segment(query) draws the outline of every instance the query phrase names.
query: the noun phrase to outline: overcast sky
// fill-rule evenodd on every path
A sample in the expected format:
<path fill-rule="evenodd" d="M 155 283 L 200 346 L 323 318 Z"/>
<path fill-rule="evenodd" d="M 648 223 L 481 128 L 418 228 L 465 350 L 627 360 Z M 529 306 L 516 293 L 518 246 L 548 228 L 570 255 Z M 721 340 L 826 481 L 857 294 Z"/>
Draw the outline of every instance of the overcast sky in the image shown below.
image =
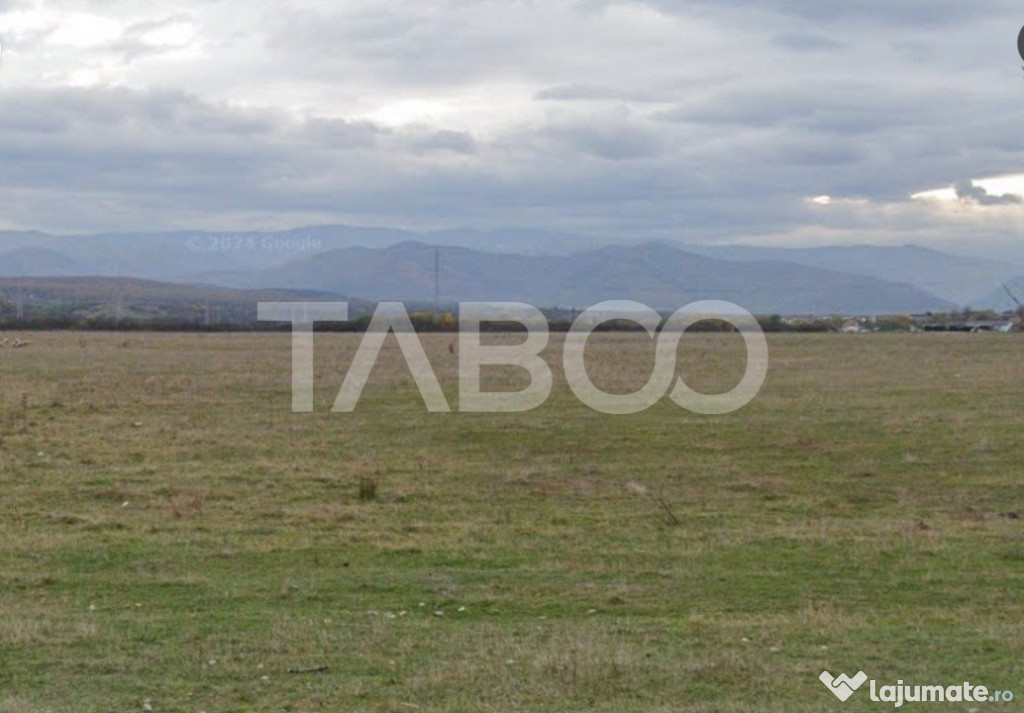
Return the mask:
<path fill-rule="evenodd" d="M 740 242 L 786 245 L 855 242 L 963 246 L 965 251 L 1016 238 L 1024 224 L 1024 180 L 990 178 L 1024 174 L 1024 80 L 1015 40 L 1024 17 L 1018 3 L 953 0 L 868 0 L 828 3 L 811 0 L 477 0 L 351 1 L 186 0 L 158 3 L 123 0 L 0 0 L 0 227 L 67 231 L 272 228 L 335 222 L 415 228 L 524 226 L 561 229 L 631 239 L 669 236 L 693 242 Z"/>

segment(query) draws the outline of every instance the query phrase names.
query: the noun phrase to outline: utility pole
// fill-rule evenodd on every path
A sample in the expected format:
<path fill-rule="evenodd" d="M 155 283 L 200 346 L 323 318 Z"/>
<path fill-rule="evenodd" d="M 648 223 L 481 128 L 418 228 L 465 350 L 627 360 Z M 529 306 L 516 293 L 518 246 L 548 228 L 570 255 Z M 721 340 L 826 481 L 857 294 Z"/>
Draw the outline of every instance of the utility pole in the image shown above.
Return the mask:
<path fill-rule="evenodd" d="M 124 311 L 123 288 L 119 283 L 116 288 L 114 302 L 114 310 L 115 324 L 119 325 L 122 320 Z"/>
<path fill-rule="evenodd" d="M 116 275 L 115 310 L 115 324 L 120 325 L 123 315 L 124 308 L 123 297 L 123 286 L 121 283 L 121 269 L 119 264 L 116 269 Z"/>
<path fill-rule="evenodd" d="M 434 265 L 434 308 L 435 318 L 439 318 L 440 314 L 440 246 L 435 246 Z"/>

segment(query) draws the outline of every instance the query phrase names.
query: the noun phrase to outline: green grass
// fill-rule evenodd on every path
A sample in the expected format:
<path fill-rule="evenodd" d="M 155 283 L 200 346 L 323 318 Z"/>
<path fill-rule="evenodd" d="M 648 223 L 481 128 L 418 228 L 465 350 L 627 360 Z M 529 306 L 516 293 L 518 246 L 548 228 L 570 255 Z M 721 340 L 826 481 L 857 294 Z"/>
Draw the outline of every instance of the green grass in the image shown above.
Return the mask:
<path fill-rule="evenodd" d="M 895 682 L 979 683 L 1024 694 L 1024 442 L 1019 361 L 1024 342 L 1016 335 L 782 335 L 770 337 L 772 366 L 762 395 L 742 411 L 716 418 L 689 414 L 667 400 L 641 415 L 609 416 L 588 410 L 560 382 L 545 406 L 523 414 L 428 414 L 391 344 L 354 414 L 328 413 L 359 336 L 317 336 L 317 412 L 290 413 L 290 343 L 287 335 L 44 334 L 25 335 L 29 348 L 0 351 L 3 389 L 0 410 L 0 711 L 164 711 L 776 711 L 867 710 L 875 706 L 862 691 L 842 705 L 816 680 L 823 668 Z M 679 367 L 698 389 L 727 389 L 743 369 L 739 339 L 708 335 L 686 337 Z M 637 388 L 651 362 L 642 337 L 618 334 L 597 336 L 593 377 L 611 391 Z M 451 403 L 457 404 L 456 359 L 448 350 L 452 335 L 429 335 L 424 341 Z M 495 373 L 485 382 L 500 389 L 522 385 L 517 374 Z M 360 483 L 376 480 L 376 498 L 360 500 Z M 656 499 L 661 498 L 680 522 L 675 526 Z"/>

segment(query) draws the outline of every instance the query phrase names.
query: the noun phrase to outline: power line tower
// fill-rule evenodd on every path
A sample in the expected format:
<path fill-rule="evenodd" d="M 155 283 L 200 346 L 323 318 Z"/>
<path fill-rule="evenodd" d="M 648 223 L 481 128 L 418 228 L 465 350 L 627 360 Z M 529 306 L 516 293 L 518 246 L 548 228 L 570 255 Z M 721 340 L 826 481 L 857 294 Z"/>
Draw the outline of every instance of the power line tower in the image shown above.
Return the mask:
<path fill-rule="evenodd" d="M 440 247 L 435 245 L 434 260 L 434 312 L 436 316 L 440 316 Z"/>

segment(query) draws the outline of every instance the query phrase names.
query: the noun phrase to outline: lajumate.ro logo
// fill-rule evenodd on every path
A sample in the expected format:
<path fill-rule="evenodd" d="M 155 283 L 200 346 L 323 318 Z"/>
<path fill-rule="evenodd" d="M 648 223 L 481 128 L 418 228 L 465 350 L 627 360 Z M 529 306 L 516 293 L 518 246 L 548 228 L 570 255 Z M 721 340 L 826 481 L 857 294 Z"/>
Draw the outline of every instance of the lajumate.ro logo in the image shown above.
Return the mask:
<path fill-rule="evenodd" d="M 867 682 L 868 699 L 873 702 L 890 703 L 897 709 L 908 703 L 996 703 L 1013 701 L 1014 695 L 1011 690 L 999 689 L 992 689 L 984 685 L 973 685 L 969 680 L 951 685 L 933 684 L 907 684 L 901 678 L 895 684 L 880 685 L 861 670 L 853 678 L 843 674 L 834 677 L 828 670 L 819 674 L 819 680 L 841 701 L 845 702 Z"/>
<path fill-rule="evenodd" d="M 662 324 L 662 317 L 651 307 L 633 301 L 601 302 L 581 313 L 565 336 L 562 359 L 565 377 L 572 392 L 588 407 L 607 414 L 633 414 L 649 408 L 666 396 L 683 408 L 699 414 L 726 414 L 741 408 L 757 397 L 768 370 L 768 345 L 759 323 L 749 312 L 730 302 L 701 300 L 682 307 Z M 534 306 L 513 302 L 468 302 L 459 304 L 459 383 L 458 410 L 464 412 L 522 412 L 541 406 L 551 394 L 553 383 L 552 370 L 540 355 L 550 341 L 547 318 Z M 389 332 L 393 333 L 429 412 L 452 411 L 404 306 L 398 302 L 382 302 L 376 308 L 331 410 L 339 413 L 354 411 Z M 655 362 L 649 381 L 635 393 L 613 394 L 601 390 L 588 376 L 583 353 L 589 336 L 597 326 L 614 319 L 638 323 L 655 343 Z M 743 338 L 747 359 L 744 375 L 734 389 L 722 394 L 703 394 L 692 389 L 676 373 L 677 352 L 682 335 L 692 324 L 711 319 L 723 321 L 735 328 Z M 347 302 L 262 302 L 257 305 L 259 321 L 284 321 L 292 324 L 292 411 L 313 412 L 313 335 L 315 322 L 343 322 L 348 320 Z M 481 387 L 482 366 L 516 366 L 528 372 L 530 384 L 520 391 L 484 392 Z M 519 323 L 525 330 L 526 340 L 516 345 L 484 345 L 481 340 L 481 325 L 490 322 Z"/>

